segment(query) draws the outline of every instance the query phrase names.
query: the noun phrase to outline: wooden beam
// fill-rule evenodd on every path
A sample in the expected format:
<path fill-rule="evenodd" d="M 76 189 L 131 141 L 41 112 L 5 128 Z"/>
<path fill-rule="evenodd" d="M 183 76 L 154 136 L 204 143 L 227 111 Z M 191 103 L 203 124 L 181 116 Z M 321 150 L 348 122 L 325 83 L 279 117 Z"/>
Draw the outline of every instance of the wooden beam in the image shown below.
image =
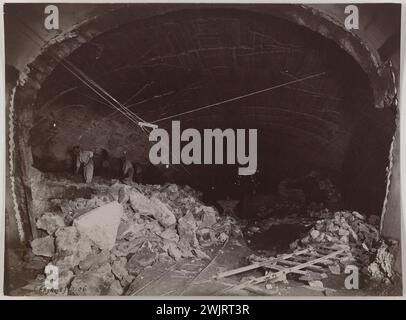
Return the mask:
<path fill-rule="evenodd" d="M 311 249 L 307 248 L 290 254 L 286 254 L 282 255 L 281 256 L 276 258 L 272 258 L 263 262 L 256 263 L 246 266 L 231 270 L 227 271 L 218 274 L 213 278 L 219 279 L 230 276 L 245 272 L 256 269 L 262 267 L 266 267 L 267 265 L 274 264 L 279 261 L 289 258 L 293 256 L 302 254 L 307 252 Z"/>
<path fill-rule="evenodd" d="M 260 277 L 255 279 L 249 280 L 241 284 L 234 286 L 223 291 L 224 292 L 235 290 L 243 289 L 244 288 L 248 285 L 258 284 L 266 281 L 274 279 L 292 272 L 295 271 L 300 270 L 313 265 L 323 260 L 332 258 L 346 251 L 342 249 L 332 253 L 320 258 L 315 259 L 315 260 L 293 266 L 291 268 L 287 268 L 283 270 Z"/>

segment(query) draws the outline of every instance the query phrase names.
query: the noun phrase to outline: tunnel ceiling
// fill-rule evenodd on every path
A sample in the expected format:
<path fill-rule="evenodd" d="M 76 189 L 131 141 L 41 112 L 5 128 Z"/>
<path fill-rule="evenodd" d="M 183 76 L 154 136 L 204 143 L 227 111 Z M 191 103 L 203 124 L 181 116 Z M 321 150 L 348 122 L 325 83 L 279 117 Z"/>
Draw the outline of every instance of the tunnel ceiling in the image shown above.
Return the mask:
<path fill-rule="evenodd" d="M 154 121 L 163 117 L 253 92 L 322 72 L 324 75 L 209 109 L 179 117 L 182 128 L 258 128 L 258 154 L 260 166 L 294 172 L 296 168 L 317 168 L 340 174 L 348 163 L 348 153 L 357 150 L 355 134 L 363 137 L 356 125 L 362 122 L 370 129 L 377 131 L 377 144 L 375 151 L 385 155 L 392 132 L 392 126 L 377 127 L 377 123 L 394 120 L 388 112 L 374 110 L 371 91 L 367 77 L 356 62 L 333 42 L 305 28 L 275 17 L 241 10 L 202 9 L 177 12 L 136 21 L 105 32 L 79 47 L 66 59 L 82 70 L 118 100 L 147 121 Z M 128 120 L 113 110 L 61 65 L 58 65 L 43 83 L 34 109 L 34 125 L 31 130 L 30 141 L 36 166 L 45 170 L 61 170 L 70 148 L 77 144 L 94 150 L 103 148 L 117 158 L 126 149 L 134 161 L 148 163 L 149 143 L 146 136 Z M 170 128 L 170 120 L 158 123 L 162 127 Z"/>

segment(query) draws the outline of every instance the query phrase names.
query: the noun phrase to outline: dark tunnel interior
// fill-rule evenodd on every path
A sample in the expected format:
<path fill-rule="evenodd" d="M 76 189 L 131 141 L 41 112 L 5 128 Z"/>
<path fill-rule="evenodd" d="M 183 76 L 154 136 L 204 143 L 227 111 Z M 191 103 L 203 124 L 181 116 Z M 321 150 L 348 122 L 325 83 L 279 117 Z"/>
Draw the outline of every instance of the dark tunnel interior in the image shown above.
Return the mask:
<path fill-rule="evenodd" d="M 358 64 L 337 44 L 312 31 L 279 18 L 236 10 L 207 9 L 176 12 L 136 21 L 105 32 L 75 50 L 67 59 L 132 111 L 147 121 L 151 122 L 176 114 L 321 73 L 318 77 L 297 82 L 258 94 L 172 119 L 180 121 L 182 129 L 195 128 L 201 131 L 207 128 L 258 129 L 258 172 L 252 177 L 238 176 L 236 165 L 188 165 L 152 166 L 148 158 L 150 143 L 147 135 L 130 121 L 111 108 L 62 65 L 58 65 L 43 83 L 34 107 L 34 119 L 29 142 L 34 160 L 34 166 L 44 172 L 65 173 L 71 170 L 72 162 L 70 151 L 74 145 L 80 145 L 83 149 L 95 151 L 95 176 L 118 177 L 121 166 L 121 158 L 125 150 L 132 161 L 144 169 L 143 183 L 177 182 L 187 184 L 203 191 L 208 198 L 217 199 L 228 197 L 237 198 L 255 187 L 256 194 L 271 194 L 276 192 L 279 184 L 284 179 L 304 176 L 310 172 L 317 171 L 330 178 L 341 192 L 344 207 L 368 214 L 379 214 L 385 197 L 387 157 L 395 128 L 395 116 L 391 110 L 374 108 L 369 79 Z M 171 120 L 156 123 L 170 132 Z M 70 45 L 68 37 L 61 45 Z"/>

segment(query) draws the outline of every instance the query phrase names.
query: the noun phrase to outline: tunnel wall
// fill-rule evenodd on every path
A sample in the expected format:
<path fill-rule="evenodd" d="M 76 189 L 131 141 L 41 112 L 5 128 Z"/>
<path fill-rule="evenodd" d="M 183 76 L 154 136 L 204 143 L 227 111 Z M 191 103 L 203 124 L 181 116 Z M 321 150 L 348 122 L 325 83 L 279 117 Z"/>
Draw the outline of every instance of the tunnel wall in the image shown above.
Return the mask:
<path fill-rule="evenodd" d="M 402 268 L 402 229 L 404 225 L 402 214 L 401 202 L 400 200 L 402 196 L 401 192 L 400 147 L 400 130 L 398 126 L 393 140 L 390 158 L 391 163 L 389 168 L 388 179 L 387 197 L 384 203 L 381 222 L 381 232 L 384 237 L 398 241 L 399 245 L 397 252 L 396 263 L 395 267 L 397 272 L 401 272 Z"/>

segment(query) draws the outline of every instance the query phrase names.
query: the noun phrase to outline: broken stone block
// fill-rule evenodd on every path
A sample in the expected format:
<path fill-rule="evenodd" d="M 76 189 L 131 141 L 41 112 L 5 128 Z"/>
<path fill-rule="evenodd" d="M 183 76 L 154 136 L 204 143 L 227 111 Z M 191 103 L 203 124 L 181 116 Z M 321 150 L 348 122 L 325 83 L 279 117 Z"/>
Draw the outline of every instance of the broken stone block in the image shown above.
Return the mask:
<path fill-rule="evenodd" d="M 136 222 L 132 221 L 127 221 L 129 222 L 123 222 L 119 225 L 117 233 L 117 239 L 122 239 L 126 238 L 127 239 L 131 239 L 135 237 L 143 236 L 143 231 L 145 228 L 145 224 L 140 224 Z"/>
<path fill-rule="evenodd" d="M 218 237 L 218 241 L 222 243 L 228 240 L 229 236 L 225 233 L 224 232 L 220 233 Z"/>
<path fill-rule="evenodd" d="M 317 230 L 312 230 L 310 233 L 311 237 L 314 239 L 316 239 L 320 234 L 321 233 Z"/>
<path fill-rule="evenodd" d="M 55 264 L 59 266 L 65 266 L 73 268 L 77 265 L 89 255 L 92 251 L 91 247 L 92 243 L 85 235 L 80 234 L 76 227 L 72 226 L 58 229 L 55 234 L 56 238 L 55 241 L 56 247 L 56 251 Z"/>
<path fill-rule="evenodd" d="M 370 275 L 372 279 L 378 280 L 380 281 L 384 279 L 385 277 L 384 273 L 381 270 L 378 263 L 374 262 L 368 266 L 368 272 Z"/>
<path fill-rule="evenodd" d="M 109 291 L 108 289 L 107 295 L 112 296 L 121 296 L 123 293 L 123 288 L 121 286 L 120 282 L 118 280 L 114 280 L 110 286 Z"/>
<path fill-rule="evenodd" d="M 305 237 L 300 241 L 304 244 L 308 244 L 310 241 L 310 240 L 309 236 L 307 236 Z"/>
<path fill-rule="evenodd" d="M 179 242 L 177 244 L 178 249 L 181 251 L 182 257 L 187 258 L 193 258 L 194 256 L 194 255 L 192 251 L 193 249 L 189 241 L 185 238 L 181 238 Z"/>
<path fill-rule="evenodd" d="M 178 242 L 179 240 L 179 236 L 175 230 L 173 229 L 166 229 L 165 231 L 159 234 L 160 237 L 166 240 L 175 241 L 173 242 Z"/>
<path fill-rule="evenodd" d="M 151 204 L 149 199 L 139 191 L 135 189 L 131 189 L 129 193 L 129 198 L 131 206 L 134 211 L 139 212 L 142 214 L 152 215 L 151 208 Z"/>
<path fill-rule="evenodd" d="M 331 223 L 328 223 L 327 227 L 327 231 L 333 233 L 334 233 L 339 230 L 339 227 L 333 223 L 329 222 Z"/>
<path fill-rule="evenodd" d="M 387 279 L 389 282 L 393 278 L 394 274 L 393 266 L 394 266 L 395 257 L 393 253 L 396 249 L 397 245 L 395 241 L 391 247 L 383 241 L 379 248 L 378 248 L 374 262 L 369 265 L 368 270 L 373 278 L 377 280 L 383 280 Z"/>
<path fill-rule="evenodd" d="M 122 286 L 124 288 L 128 287 L 134 280 L 136 278 L 132 275 L 128 274 L 127 276 L 123 277 L 124 278 L 120 280 L 121 287 Z"/>
<path fill-rule="evenodd" d="M 128 276 L 128 272 L 126 268 L 127 260 L 125 257 L 121 257 L 120 259 L 113 261 L 113 263 L 111 265 L 112 272 L 116 277 L 117 279 L 121 280 Z"/>
<path fill-rule="evenodd" d="M 318 280 L 314 280 L 316 281 L 308 281 L 309 286 L 313 288 L 324 288 L 324 286 L 322 282 Z"/>
<path fill-rule="evenodd" d="M 153 211 L 153 215 L 156 220 L 163 226 L 165 227 L 169 227 L 173 225 L 177 222 L 176 218 L 174 214 L 169 208 L 169 207 L 162 202 L 158 198 L 152 197 L 151 200 L 151 208 Z"/>
<path fill-rule="evenodd" d="M 111 285 L 115 279 L 111 272 L 111 268 L 108 263 L 95 270 L 91 270 L 83 272 L 78 272 L 73 280 L 69 289 L 69 293 L 72 295 L 81 296 L 96 296 L 107 295 L 109 291 Z"/>
<path fill-rule="evenodd" d="M 165 241 L 163 247 L 163 249 L 167 251 L 168 255 L 170 256 L 177 261 L 181 259 L 182 257 L 182 252 L 180 251 L 175 243 L 171 241 Z"/>
<path fill-rule="evenodd" d="M 181 239 L 186 239 L 190 244 L 194 246 L 198 245 L 198 241 L 196 237 L 196 233 L 197 227 L 196 222 L 191 212 L 189 212 L 183 217 L 179 219 L 177 227 L 178 232 Z"/>
<path fill-rule="evenodd" d="M 51 212 L 47 212 L 38 219 L 36 223 L 37 228 L 47 231 L 47 233 L 51 235 L 52 234 L 58 229 L 65 226 L 65 224 L 64 219 L 60 216 L 56 214 Z"/>
<path fill-rule="evenodd" d="M 130 199 L 130 193 L 131 188 L 127 186 L 124 186 L 120 188 L 118 192 L 118 202 L 122 204 L 127 203 Z"/>
<path fill-rule="evenodd" d="M 354 216 L 359 219 L 364 220 L 365 218 L 365 217 L 356 211 L 354 211 L 352 212 L 353 216 Z"/>
<path fill-rule="evenodd" d="M 155 221 L 150 221 L 150 222 L 145 224 L 145 228 L 150 231 L 154 233 L 158 234 L 162 233 L 163 229 L 163 227 L 158 223 L 160 222 L 153 220 Z"/>
<path fill-rule="evenodd" d="M 86 258 L 79 263 L 79 268 L 82 270 L 96 269 L 108 262 L 110 253 L 106 250 L 105 250 L 98 253 L 93 253 L 89 254 Z"/>
<path fill-rule="evenodd" d="M 158 255 L 158 261 L 162 263 L 172 262 L 173 259 L 171 258 L 167 252 L 163 252 Z"/>
<path fill-rule="evenodd" d="M 101 250 L 111 250 L 116 242 L 117 232 L 123 213 L 123 208 L 121 204 L 115 201 L 110 203 L 92 210 L 81 216 L 73 222 L 74 224 L 80 232 L 84 234 L 96 244 Z"/>
<path fill-rule="evenodd" d="M 36 255 L 47 257 L 51 257 L 53 256 L 55 252 L 54 239 L 52 236 L 45 236 L 47 237 L 39 238 L 35 239 L 31 241 L 31 246 L 33 254 Z"/>
<path fill-rule="evenodd" d="M 339 231 L 339 235 L 342 236 L 349 236 L 350 232 L 347 230 L 343 228 L 340 228 Z"/>
<path fill-rule="evenodd" d="M 146 246 L 140 249 L 134 253 L 132 257 L 129 260 L 126 265 L 127 270 L 131 273 L 135 273 L 136 272 L 131 272 L 131 270 L 135 271 L 139 269 L 140 268 L 144 268 L 151 265 L 155 262 L 157 258 L 157 254 L 149 248 Z"/>
<path fill-rule="evenodd" d="M 211 259 L 210 256 L 209 256 L 201 250 L 199 249 L 194 248 L 196 249 L 193 249 L 194 254 L 195 252 L 196 257 L 200 258 L 201 259 L 205 259 L 209 260 Z"/>
<path fill-rule="evenodd" d="M 317 242 L 323 242 L 326 236 L 326 234 L 324 233 L 320 233 L 319 236 L 314 240 Z"/>
<path fill-rule="evenodd" d="M 139 251 L 139 246 L 145 241 L 143 237 L 138 237 L 129 241 L 125 240 L 121 240 L 117 243 L 116 244 L 112 251 L 116 256 L 121 257 L 125 257 L 136 252 L 138 249 Z"/>

